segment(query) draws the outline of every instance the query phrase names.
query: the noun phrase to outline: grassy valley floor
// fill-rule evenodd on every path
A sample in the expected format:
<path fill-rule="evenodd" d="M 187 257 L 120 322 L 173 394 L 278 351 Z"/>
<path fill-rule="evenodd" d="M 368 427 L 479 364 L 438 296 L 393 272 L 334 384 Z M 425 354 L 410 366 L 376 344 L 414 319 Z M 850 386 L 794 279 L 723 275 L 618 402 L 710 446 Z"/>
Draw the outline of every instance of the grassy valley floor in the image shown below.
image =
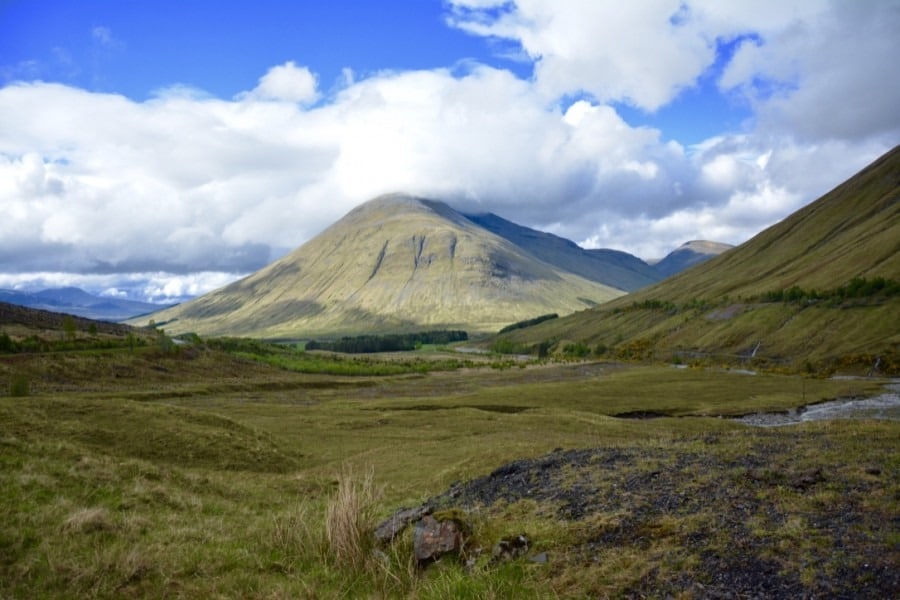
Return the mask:
<path fill-rule="evenodd" d="M 489 359 L 444 371 L 415 370 L 387 376 L 303 374 L 201 347 L 170 353 L 122 351 L 0 356 L 2 383 L 26 379 L 28 392 L 0 399 L 0 597 L 308 598 L 729 597 L 759 596 L 888 597 L 900 596 L 900 422 L 844 420 L 768 429 L 745 426 L 725 417 L 843 397 L 878 394 L 885 382 L 604 363 L 575 363 L 491 368 Z M 376 548 L 367 535 L 355 541 L 358 552 L 345 552 L 337 539 L 335 509 L 353 517 L 356 530 L 366 532 L 400 506 L 416 506 L 428 500 L 465 516 L 470 532 L 464 560 L 449 556 L 423 570 L 412 559 L 410 531 L 388 547 Z M 491 547 L 502 537 L 525 533 L 533 543 L 527 555 L 508 563 L 491 562 Z M 447 360 L 434 352 L 416 355 L 422 360 Z"/>

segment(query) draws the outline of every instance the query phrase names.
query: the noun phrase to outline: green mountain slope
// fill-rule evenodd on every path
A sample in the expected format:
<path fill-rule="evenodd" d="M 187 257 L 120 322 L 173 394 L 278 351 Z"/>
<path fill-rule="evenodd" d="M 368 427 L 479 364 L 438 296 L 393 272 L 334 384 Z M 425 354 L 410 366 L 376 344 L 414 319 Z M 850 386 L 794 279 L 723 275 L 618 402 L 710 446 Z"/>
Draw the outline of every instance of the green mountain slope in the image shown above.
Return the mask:
<path fill-rule="evenodd" d="M 900 146 L 821 198 L 764 231 L 735 250 L 726 253 L 695 271 L 674 277 L 657 288 L 642 291 L 644 296 L 658 296 L 678 300 L 700 297 L 751 295 L 767 290 L 785 288 L 797 285 L 806 288 L 828 288 L 840 285 L 855 277 L 898 277 L 900 271 Z"/>
<path fill-rule="evenodd" d="M 900 146 L 830 192 L 743 244 L 691 269 L 598 308 L 503 336 L 514 344 L 531 344 L 543 341 L 575 340 L 594 348 L 607 349 L 617 356 L 752 357 L 780 364 L 804 364 L 873 363 L 880 360 L 881 369 L 889 361 L 896 363 L 900 341 L 900 297 L 883 290 L 863 298 L 841 297 L 835 292 L 859 277 L 871 282 L 881 277 L 889 282 L 900 280 Z M 766 294 L 796 287 L 795 297 L 773 302 Z"/>
<path fill-rule="evenodd" d="M 444 327 L 465 329 L 471 332 L 494 331 L 507 324 L 548 312 L 565 314 L 613 299 L 623 292 L 556 268 L 479 226 L 442 203 L 400 195 L 388 195 L 363 204 L 297 250 L 247 278 L 182 305 L 151 315 L 173 333 L 192 331 L 204 335 L 232 335 L 278 337 L 294 337 L 381 332 Z"/>

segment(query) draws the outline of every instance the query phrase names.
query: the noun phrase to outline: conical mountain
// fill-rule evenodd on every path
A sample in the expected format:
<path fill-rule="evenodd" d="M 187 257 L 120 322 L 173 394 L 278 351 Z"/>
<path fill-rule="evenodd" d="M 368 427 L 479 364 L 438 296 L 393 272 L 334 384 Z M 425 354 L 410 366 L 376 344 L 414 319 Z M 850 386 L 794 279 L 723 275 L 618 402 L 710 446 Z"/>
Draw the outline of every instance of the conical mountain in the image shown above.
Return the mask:
<path fill-rule="evenodd" d="M 597 308 L 507 335 L 522 345 L 547 340 L 575 340 L 609 349 L 617 356 L 679 356 L 729 359 L 750 355 L 780 364 L 804 361 L 819 365 L 878 363 L 883 367 L 891 361 L 900 370 L 900 295 L 896 294 L 900 277 L 900 145 L 833 190 L 739 246 L 693 268 Z"/>
<path fill-rule="evenodd" d="M 424 328 L 456 328 L 473 332 L 494 331 L 510 323 L 552 312 L 567 314 L 618 297 L 622 292 L 545 263 L 521 248 L 475 224 L 443 203 L 398 194 L 380 197 L 358 207 L 297 250 L 244 279 L 189 302 L 153 315 L 154 320 L 173 333 L 192 331 L 202 335 L 234 335 L 276 337 L 298 337 L 417 330 Z"/>

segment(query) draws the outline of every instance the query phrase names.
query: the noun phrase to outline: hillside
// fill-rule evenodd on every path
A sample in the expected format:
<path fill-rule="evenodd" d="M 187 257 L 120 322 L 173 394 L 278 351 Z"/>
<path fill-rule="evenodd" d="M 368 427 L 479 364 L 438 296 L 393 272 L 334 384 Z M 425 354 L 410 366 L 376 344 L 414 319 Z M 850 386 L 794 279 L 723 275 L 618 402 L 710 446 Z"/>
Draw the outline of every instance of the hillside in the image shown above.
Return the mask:
<path fill-rule="evenodd" d="M 95 296 L 75 287 L 45 289 L 37 292 L 25 292 L 17 290 L 0 289 L 0 301 L 26 307 L 69 314 L 90 319 L 109 321 L 121 321 L 129 318 L 159 310 L 162 306 L 149 303 L 123 299 Z"/>
<path fill-rule="evenodd" d="M 569 313 L 613 299 L 623 292 L 556 267 L 483 228 L 442 203 L 400 195 L 388 195 L 361 205 L 306 244 L 251 276 L 185 304 L 153 314 L 152 318 L 171 332 L 194 332 L 204 335 L 291 337 L 394 331 L 446 327 L 474 332 L 495 331 L 506 324 L 550 312 Z M 147 317 L 132 323 L 146 325 Z"/>
<path fill-rule="evenodd" d="M 832 365 L 841 361 L 874 364 L 879 356 L 896 358 L 900 344 L 900 299 L 888 289 L 874 290 L 876 280 L 900 281 L 900 150 L 899 146 L 835 189 L 740 246 L 691 269 L 598 308 L 504 336 L 510 343 L 526 345 L 548 340 L 575 340 L 618 356 L 649 355 L 685 358 L 710 355 L 722 358 L 754 357 L 780 364 Z M 864 297 L 849 297 L 845 291 L 855 285 L 872 291 Z"/>
<path fill-rule="evenodd" d="M 27 332 L 28 335 L 44 332 L 55 338 L 61 337 L 64 333 L 66 320 L 70 319 L 76 330 L 83 331 L 93 330 L 100 334 L 106 334 L 116 336 L 125 336 L 134 330 L 130 327 L 125 325 L 90 319 L 58 312 L 32 308 L 16 304 L 0 301 L 0 331 L 6 332 L 15 331 Z"/>
<path fill-rule="evenodd" d="M 466 215 L 471 221 L 526 250 L 541 260 L 555 266 L 586 278 L 626 291 L 633 291 L 659 281 L 662 277 L 655 269 L 640 259 L 628 253 L 607 249 L 584 249 L 573 242 L 555 235 L 521 226 L 491 213 L 475 215 Z"/>

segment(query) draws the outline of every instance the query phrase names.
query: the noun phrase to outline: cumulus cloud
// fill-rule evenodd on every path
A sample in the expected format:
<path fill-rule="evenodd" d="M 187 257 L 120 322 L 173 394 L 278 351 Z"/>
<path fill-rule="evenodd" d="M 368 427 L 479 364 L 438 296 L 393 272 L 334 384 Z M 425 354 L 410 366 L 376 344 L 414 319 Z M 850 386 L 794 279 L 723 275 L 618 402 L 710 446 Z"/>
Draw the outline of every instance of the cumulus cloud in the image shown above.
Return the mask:
<path fill-rule="evenodd" d="M 602 102 L 623 102 L 652 112 L 674 100 L 682 91 L 696 86 L 701 76 L 716 72 L 722 46 L 737 43 L 737 51 L 718 76 L 721 90 L 738 94 L 753 104 L 772 127 L 819 139 L 831 137 L 859 139 L 889 129 L 896 136 L 898 126 L 896 106 L 900 105 L 900 80 L 885 76 L 899 52 L 900 5 L 897 1 L 857 3 L 822 0 L 765 0 L 753 3 L 712 0 L 650 0 L 628 4 L 590 0 L 451 0 L 450 24 L 476 35 L 506 39 L 519 45 L 535 63 L 534 84 L 551 98 L 582 92 Z"/>
<path fill-rule="evenodd" d="M 315 102 L 319 96 L 317 89 L 317 77 L 306 67 L 298 67 L 292 60 L 287 63 L 270 68 L 266 74 L 260 78 L 258 86 L 248 93 L 240 95 L 239 98 L 246 98 L 264 100 L 278 100 L 308 104 Z"/>
<path fill-rule="evenodd" d="M 71 287 L 79 287 L 95 295 L 163 304 L 179 303 L 226 285 L 235 279 L 235 274 L 220 272 L 199 272 L 181 275 L 164 272 L 137 272 L 106 274 L 88 274 L 68 272 L 46 272 L 38 271 L 26 273 L 0 273 L 0 288 L 27 291 L 37 291 L 50 288 Z"/>
<path fill-rule="evenodd" d="M 653 0 L 628 4 L 587 0 L 561 0 L 502 2 L 475 2 L 463 0 L 452 3 L 457 9 L 450 19 L 450 23 L 473 34 L 510 39 L 520 44 L 525 53 L 535 61 L 535 78 L 538 88 L 551 99 L 570 92 L 586 91 L 601 101 L 621 100 L 649 110 L 654 110 L 667 103 L 683 88 L 692 84 L 705 68 L 715 60 L 715 46 L 696 25 L 693 15 L 679 1 Z"/>
<path fill-rule="evenodd" d="M 442 199 L 467 212 L 491 211 L 522 224 L 548 230 L 588 246 L 623 249 L 644 257 L 658 257 L 691 238 L 739 243 L 828 190 L 898 142 L 897 83 L 885 76 L 886 58 L 898 55 L 896 3 L 878 3 L 869 14 L 845 3 L 834 9 L 824 2 L 773 2 L 766 10 L 712 1 L 617 4 L 571 0 L 456 0 L 449 19 L 472 34 L 514 39 L 535 62 L 534 79 L 523 79 L 506 70 L 475 64 L 462 68 L 380 73 L 361 79 L 348 72 L 339 87 L 323 98 L 311 69 L 289 62 L 269 68 L 253 89 L 224 100 L 187 87 L 164 89 L 145 102 L 41 81 L 0 87 L 0 270 L 0 285 L 31 286 L 53 278 L 36 279 L 29 274 L 67 274 L 111 295 L 135 292 L 151 298 L 180 298 L 253 271 L 315 235 L 358 204 L 384 192 L 403 191 Z M 688 147 L 666 139 L 658 129 L 631 126 L 613 102 L 628 102 L 648 110 L 659 108 L 712 71 L 723 93 L 734 95 L 754 107 L 754 125 Z M 721 55 L 725 40 L 737 47 L 732 57 Z"/>
<path fill-rule="evenodd" d="M 784 27 L 771 30 L 764 40 L 743 42 L 719 81 L 721 89 L 741 93 L 755 105 L 764 126 L 775 131 L 790 131 L 811 141 L 830 139 L 860 140 L 875 135 L 896 140 L 900 134 L 900 121 L 896 107 L 900 105 L 900 79 L 885 76 L 892 57 L 900 53 L 900 42 L 896 33 L 900 28 L 900 1 L 874 3 L 854 3 L 834 2 L 833 9 L 788 22 Z"/>

